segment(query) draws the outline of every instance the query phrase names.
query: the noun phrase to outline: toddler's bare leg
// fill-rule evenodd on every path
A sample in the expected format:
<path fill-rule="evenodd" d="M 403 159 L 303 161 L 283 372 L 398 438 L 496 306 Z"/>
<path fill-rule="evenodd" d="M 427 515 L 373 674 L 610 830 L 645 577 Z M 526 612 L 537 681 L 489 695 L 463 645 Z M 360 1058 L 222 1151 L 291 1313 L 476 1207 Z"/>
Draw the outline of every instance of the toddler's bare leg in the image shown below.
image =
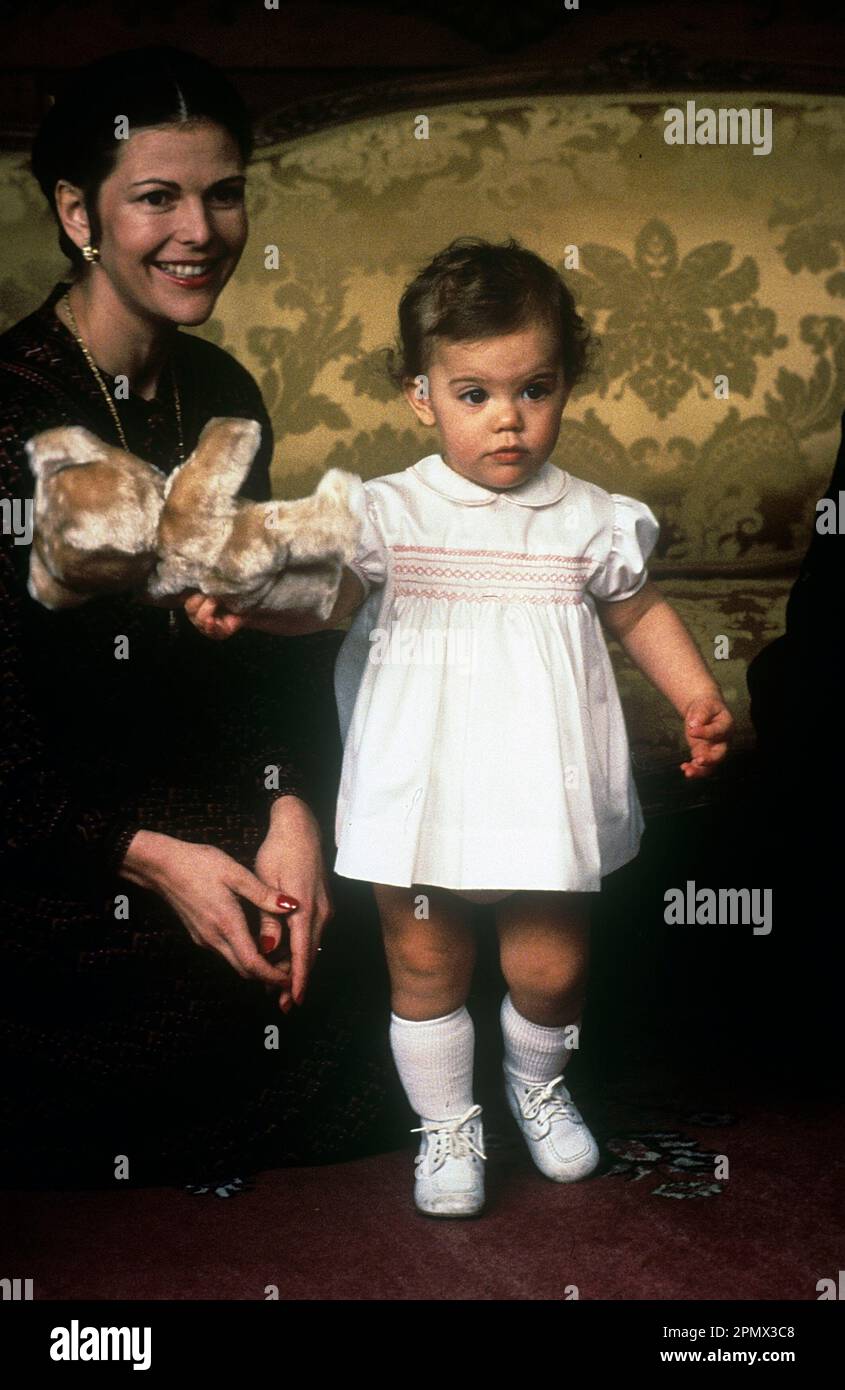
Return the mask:
<path fill-rule="evenodd" d="M 534 1164 L 548 1177 L 558 1182 L 574 1182 L 593 1172 L 600 1159 L 599 1147 L 573 1102 L 567 1086 L 558 1089 L 578 1041 L 570 1038 L 568 1025 L 581 1023 L 588 955 L 589 894 L 542 892 L 521 892 L 502 902 L 497 909 L 502 968 L 510 987 L 500 1009 L 503 1043 L 503 1068 L 508 1105 L 526 1141 Z"/>
<path fill-rule="evenodd" d="M 515 1008 L 526 1019 L 545 1027 L 561 1027 L 580 1019 L 584 1003 L 589 950 L 590 893 L 519 891 L 495 907 L 499 938 L 501 967 Z"/>
<path fill-rule="evenodd" d="M 466 1003 L 476 956 L 475 939 L 470 926 L 471 907 L 444 889 L 415 885 L 410 888 L 374 884 L 391 984 L 391 1005 L 394 1013 L 408 1020 L 436 1019 L 450 1013 Z M 414 913 L 419 900 L 424 894 L 428 916 L 421 918 Z"/>

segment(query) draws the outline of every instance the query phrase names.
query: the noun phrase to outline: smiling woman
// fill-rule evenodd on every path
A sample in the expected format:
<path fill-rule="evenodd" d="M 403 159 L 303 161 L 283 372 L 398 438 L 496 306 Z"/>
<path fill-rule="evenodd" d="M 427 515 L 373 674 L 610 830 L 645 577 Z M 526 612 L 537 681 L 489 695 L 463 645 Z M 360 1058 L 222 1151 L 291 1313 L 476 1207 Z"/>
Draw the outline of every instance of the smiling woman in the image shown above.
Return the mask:
<path fill-rule="evenodd" d="M 243 202 L 244 174 L 239 171 L 240 157 L 230 135 L 218 126 L 200 121 L 171 130 L 138 132 L 100 192 L 105 218 L 126 254 L 126 272 L 133 271 L 132 256 L 142 268 L 152 267 L 181 289 L 222 288 L 239 259 L 247 236 Z M 208 299 L 189 306 L 183 299 L 177 312 L 180 318 L 186 307 L 192 314 L 208 308 Z M 148 169 L 161 169 L 155 177 L 132 177 Z M 62 188 L 73 200 L 73 189 Z"/>
<path fill-rule="evenodd" d="M 60 226 L 60 244 L 78 271 L 77 282 L 56 309 L 60 318 L 87 343 L 96 340 L 98 366 L 113 375 L 121 370 L 139 395 L 152 400 L 177 327 L 204 323 L 242 255 L 248 231 L 244 201 L 245 167 L 253 147 L 248 121 L 235 93 L 198 59 L 162 50 L 143 50 L 96 64 L 86 71 L 87 95 L 74 91 L 48 113 L 33 147 L 32 168 Z"/>
<path fill-rule="evenodd" d="M 259 1165 L 348 1157 L 384 1140 L 375 1130 L 387 1082 L 358 990 L 327 994 L 327 972 L 313 971 L 323 930 L 332 912 L 318 821 L 336 754 L 332 672 L 335 644 L 327 634 L 293 656 L 261 632 L 243 632 L 234 643 L 206 643 L 185 618 L 124 593 L 49 612 L 27 591 L 28 548 L 4 532 L 0 547 L 0 1177 L 17 1182 L 109 1184 L 122 1154 L 131 1180 L 221 1180 Z M 75 277 L 56 285 L 44 303 L 0 337 L 0 495 L 26 504 L 34 492 L 25 443 L 42 430 L 79 424 L 169 474 L 188 457 L 210 417 L 226 415 L 259 421 L 262 442 L 240 496 L 268 500 L 273 431 L 258 388 L 250 374 L 220 347 L 179 329 L 204 324 L 240 259 L 247 235 L 243 184 L 253 141 L 243 103 L 225 79 L 201 60 L 174 49 L 147 49 L 107 58 L 78 73 L 47 115 L 33 147 L 32 167 L 57 223 Z M 264 930 L 283 941 L 270 960 L 258 946 Z"/>

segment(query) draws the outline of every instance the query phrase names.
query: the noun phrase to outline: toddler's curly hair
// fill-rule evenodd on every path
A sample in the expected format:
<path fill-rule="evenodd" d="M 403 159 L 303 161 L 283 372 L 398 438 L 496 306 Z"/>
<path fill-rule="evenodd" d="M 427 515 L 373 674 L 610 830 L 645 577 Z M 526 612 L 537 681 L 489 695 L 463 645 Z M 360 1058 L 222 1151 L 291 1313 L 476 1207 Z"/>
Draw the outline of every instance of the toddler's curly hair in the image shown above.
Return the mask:
<path fill-rule="evenodd" d="M 522 247 L 513 237 L 499 245 L 478 237 L 457 237 L 424 266 L 403 292 L 399 306 L 399 329 L 395 347 L 386 351 L 387 373 L 398 387 L 426 372 L 437 340 L 465 341 L 482 339 L 517 331 L 533 321 L 545 322 L 557 335 L 565 382 L 571 389 L 588 375 L 597 343 L 585 321 L 577 314 L 574 297 L 556 270 L 536 254 Z"/>

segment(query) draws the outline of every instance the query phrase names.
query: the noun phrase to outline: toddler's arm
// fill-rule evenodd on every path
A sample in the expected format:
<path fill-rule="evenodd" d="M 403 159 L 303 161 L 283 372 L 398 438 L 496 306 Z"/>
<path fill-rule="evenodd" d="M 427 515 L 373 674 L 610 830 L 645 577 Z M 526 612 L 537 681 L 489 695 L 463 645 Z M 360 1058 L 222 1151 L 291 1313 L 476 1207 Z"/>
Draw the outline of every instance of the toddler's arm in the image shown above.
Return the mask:
<path fill-rule="evenodd" d="M 327 619 L 321 620 L 306 611 L 294 611 L 274 612 L 257 610 L 244 614 L 236 614 L 229 611 L 222 600 L 201 594 L 194 594 L 186 600 L 184 607 L 190 619 L 199 630 L 212 639 L 223 640 L 245 627 L 283 636 L 302 635 L 333 627 L 356 611 L 362 604 L 366 595 L 362 582 L 352 570 L 344 566 L 337 598 L 331 613 Z"/>
<path fill-rule="evenodd" d="M 707 667 L 691 635 L 678 614 L 662 596 L 650 579 L 633 598 L 617 601 L 594 600 L 603 627 L 616 637 L 636 665 L 684 718 L 685 734 L 692 753 L 692 760 L 680 764 L 686 778 L 707 776 L 725 756 L 734 722 L 719 687 Z"/>

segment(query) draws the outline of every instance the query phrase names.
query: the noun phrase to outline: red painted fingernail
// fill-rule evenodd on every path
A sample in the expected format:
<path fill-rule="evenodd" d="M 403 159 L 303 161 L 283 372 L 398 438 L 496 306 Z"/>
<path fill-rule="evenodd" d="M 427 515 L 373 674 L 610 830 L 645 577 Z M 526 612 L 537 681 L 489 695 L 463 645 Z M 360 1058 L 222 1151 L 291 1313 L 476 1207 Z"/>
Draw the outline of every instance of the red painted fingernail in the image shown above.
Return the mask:
<path fill-rule="evenodd" d="M 296 900 L 283 896 L 279 896 L 276 900 L 276 904 L 278 908 L 284 911 L 292 911 L 298 908 L 299 904 Z"/>
<path fill-rule="evenodd" d="M 260 935 L 260 949 L 262 953 L 267 954 L 273 950 L 275 945 L 274 938 L 268 935 Z"/>

